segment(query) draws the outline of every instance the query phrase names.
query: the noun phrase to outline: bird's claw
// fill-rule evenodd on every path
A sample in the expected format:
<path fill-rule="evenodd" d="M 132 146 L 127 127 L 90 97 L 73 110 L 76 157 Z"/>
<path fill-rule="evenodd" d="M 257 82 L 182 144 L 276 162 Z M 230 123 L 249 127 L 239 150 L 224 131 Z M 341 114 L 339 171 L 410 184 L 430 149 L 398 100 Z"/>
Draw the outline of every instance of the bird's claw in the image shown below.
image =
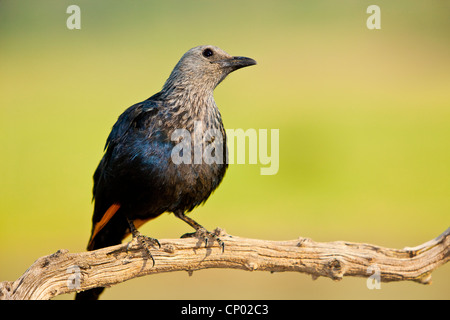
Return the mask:
<path fill-rule="evenodd" d="M 151 258 L 152 262 L 152 268 L 155 264 L 155 260 L 149 248 L 149 243 L 154 246 L 158 246 L 160 250 L 161 246 L 161 245 L 159 241 L 155 238 L 143 235 L 139 233 L 133 236 L 133 240 L 136 239 L 140 245 L 142 249 L 144 249 L 147 255 L 147 257 Z M 127 247 L 127 252 L 129 248 L 132 242 L 133 241 L 130 241 Z"/>
<path fill-rule="evenodd" d="M 159 241 L 158 240 L 158 239 L 143 235 L 140 235 L 140 237 L 142 237 L 146 243 L 150 243 L 154 246 L 156 246 L 157 245 L 159 249 L 161 249 L 161 245 Z"/>
<path fill-rule="evenodd" d="M 196 232 L 191 233 L 187 233 L 182 235 L 181 238 L 190 238 L 194 237 L 204 241 L 205 243 L 205 247 L 209 246 L 208 245 L 208 238 L 212 238 L 217 241 L 222 250 L 222 254 L 224 251 L 225 245 L 223 241 L 214 233 L 207 230 L 203 228 L 198 228 Z"/>

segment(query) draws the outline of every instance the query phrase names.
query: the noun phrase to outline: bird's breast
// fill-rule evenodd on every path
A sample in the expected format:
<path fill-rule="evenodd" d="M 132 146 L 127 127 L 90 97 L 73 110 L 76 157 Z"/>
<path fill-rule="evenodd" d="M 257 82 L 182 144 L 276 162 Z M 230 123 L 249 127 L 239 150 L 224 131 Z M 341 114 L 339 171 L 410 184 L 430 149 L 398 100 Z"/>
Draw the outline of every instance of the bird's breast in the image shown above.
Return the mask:
<path fill-rule="evenodd" d="M 137 172 L 132 176 L 136 183 L 127 183 L 140 187 L 136 192 L 152 203 L 157 202 L 168 211 L 174 211 L 178 210 L 189 211 L 206 200 L 222 181 L 227 167 L 226 160 L 226 137 L 220 114 L 214 102 L 207 106 L 197 107 L 196 113 L 191 105 L 178 105 L 170 106 L 155 117 L 145 126 L 129 137 L 126 150 L 127 161 L 121 161 L 129 166 L 125 171 L 127 180 L 130 172 Z"/>

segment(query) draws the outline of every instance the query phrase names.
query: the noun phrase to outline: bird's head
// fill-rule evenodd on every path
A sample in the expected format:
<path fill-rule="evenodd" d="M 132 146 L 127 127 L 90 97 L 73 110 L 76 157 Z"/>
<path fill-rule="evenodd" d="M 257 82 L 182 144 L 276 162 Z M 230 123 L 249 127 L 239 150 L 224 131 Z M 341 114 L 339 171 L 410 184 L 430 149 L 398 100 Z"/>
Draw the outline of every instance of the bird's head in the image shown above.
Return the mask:
<path fill-rule="evenodd" d="M 256 61 L 250 58 L 230 55 L 221 49 L 217 47 L 209 45 L 205 45 L 192 48 L 184 54 L 175 67 L 172 72 L 164 87 L 165 88 L 176 86 L 180 89 L 196 87 L 200 89 L 212 90 L 230 73 L 238 69 L 256 64 Z"/>

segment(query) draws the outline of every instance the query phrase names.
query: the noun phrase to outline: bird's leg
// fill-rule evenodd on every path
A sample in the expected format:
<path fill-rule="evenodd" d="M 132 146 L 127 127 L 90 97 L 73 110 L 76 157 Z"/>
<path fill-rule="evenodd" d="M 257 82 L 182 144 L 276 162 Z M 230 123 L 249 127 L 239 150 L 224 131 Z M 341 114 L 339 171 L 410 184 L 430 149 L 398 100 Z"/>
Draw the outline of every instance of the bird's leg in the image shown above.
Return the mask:
<path fill-rule="evenodd" d="M 161 246 L 158 240 L 141 234 L 137 229 L 134 224 L 133 221 L 127 218 L 131 234 L 132 234 L 133 239 L 136 238 L 139 242 L 141 246 L 146 252 L 148 256 L 152 259 L 153 265 L 154 267 L 155 263 L 155 260 L 152 255 L 148 245 L 148 241 L 154 245 L 158 245 L 159 249 Z"/>
<path fill-rule="evenodd" d="M 202 238 L 205 242 L 205 246 L 207 246 L 208 242 L 208 237 L 210 237 L 216 240 L 221 248 L 222 248 L 222 252 L 224 252 L 224 246 L 225 246 L 222 240 L 214 233 L 210 232 L 207 230 L 201 225 L 191 218 L 187 216 L 181 211 L 176 211 L 178 212 L 174 212 L 175 216 L 188 224 L 196 230 L 196 232 L 192 233 L 187 233 L 181 236 L 181 238 L 193 237 L 197 237 Z"/>

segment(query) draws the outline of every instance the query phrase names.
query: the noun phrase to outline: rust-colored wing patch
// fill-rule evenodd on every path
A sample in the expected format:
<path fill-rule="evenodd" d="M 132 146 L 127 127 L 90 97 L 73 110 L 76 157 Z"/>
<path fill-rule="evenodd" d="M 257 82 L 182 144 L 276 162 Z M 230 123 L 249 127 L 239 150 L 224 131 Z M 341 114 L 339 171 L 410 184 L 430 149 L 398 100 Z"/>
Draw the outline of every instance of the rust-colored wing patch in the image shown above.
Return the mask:
<path fill-rule="evenodd" d="M 95 224 L 88 246 L 88 250 L 92 250 L 93 249 L 94 241 L 95 237 L 110 220 L 119 209 L 120 208 L 120 204 L 112 204 L 105 213 L 100 221 Z"/>

